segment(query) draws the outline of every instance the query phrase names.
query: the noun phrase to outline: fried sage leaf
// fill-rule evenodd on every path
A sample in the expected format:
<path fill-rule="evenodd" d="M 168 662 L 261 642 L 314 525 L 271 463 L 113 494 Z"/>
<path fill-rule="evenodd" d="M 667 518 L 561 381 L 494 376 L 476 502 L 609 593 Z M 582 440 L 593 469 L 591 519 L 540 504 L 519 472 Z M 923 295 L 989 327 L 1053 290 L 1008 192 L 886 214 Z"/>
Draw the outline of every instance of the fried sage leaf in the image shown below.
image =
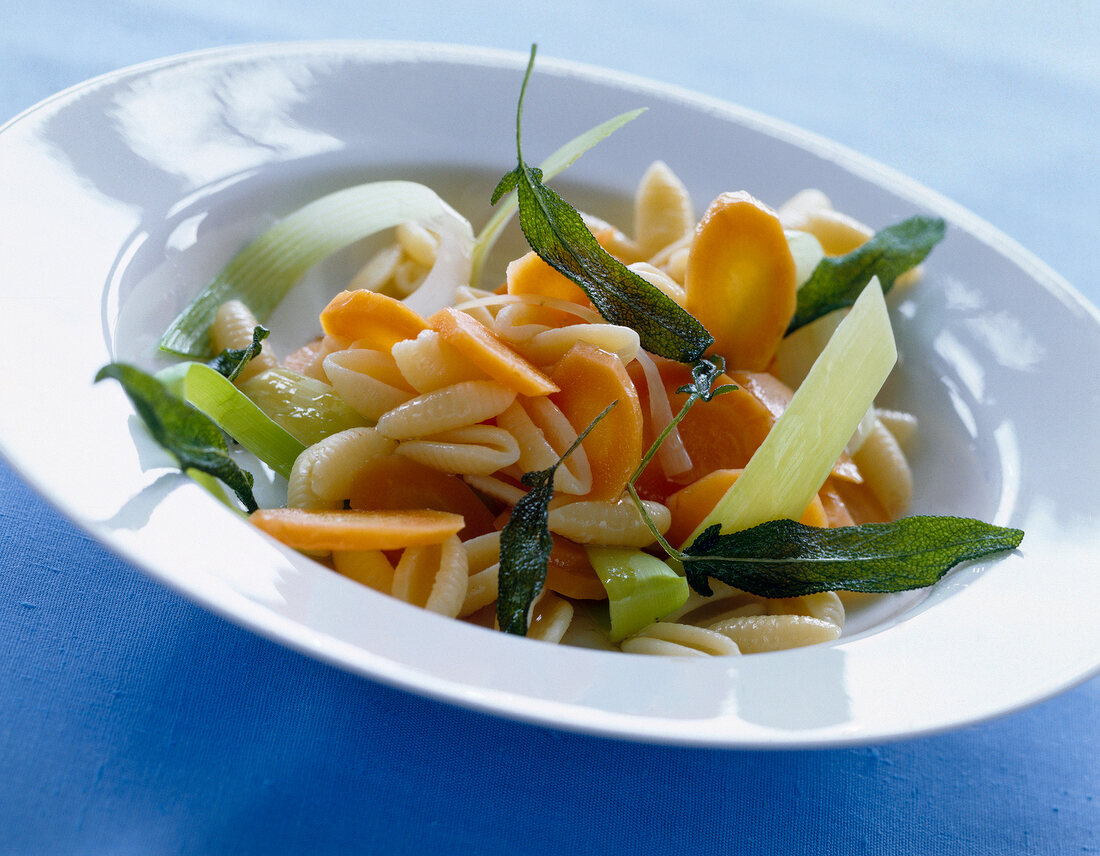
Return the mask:
<path fill-rule="evenodd" d="M 535 57 L 534 46 L 521 89 L 517 111 L 517 167 L 502 177 L 492 196 L 493 204 L 513 189 L 517 191 L 520 227 L 532 249 L 545 261 L 584 290 L 603 317 L 611 323 L 633 328 L 639 335 L 642 347 L 651 352 L 670 359 L 690 363 L 698 359 L 713 342 L 713 338 L 698 320 L 654 286 L 626 267 L 603 249 L 584 223 L 579 213 L 542 182 L 543 172 L 524 163 L 521 144 L 521 121 L 524 96 Z"/>
<path fill-rule="evenodd" d="M 246 348 L 238 349 L 225 349 L 207 364 L 230 381 L 234 381 L 249 362 L 259 354 L 262 348 L 262 341 L 268 337 L 270 331 L 259 325 L 254 328 L 252 341 Z"/>
<path fill-rule="evenodd" d="M 884 292 L 888 292 L 899 275 L 919 264 L 945 235 L 945 223 L 941 218 L 914 216 L 878 232 L 865 244 L 842 256 L 824 258 L 817 266 L 807 282 L 798 290 L 795 314 L 788 328 L 789 333 L 834 310 L 851 306 L 872 277 L 877 276 Z"/>
<path fill-rule="evenodd" d="M 525 473 L 521 480 L 524 486 L 531 488 L 515 505 L 509 520 L 501 532 L 500 545 L 499 589 L 497 605 L 497 617 L 501 631 L 523 636 L 527 631 L 527 616 L 531 605 L 541 592 L 544 584 L 553 543 L 548 526 L 548 505 L 553 497 L 555 472 L 562 463 L 583 441 L 588 434 L 618 402 L 614 401 L 599 413 L 563 454 L 554 465 L 544 470 Z"/>
<path fill-rule="evenodd" d="M 100 369 L 95 378 L 96 383 L 108 377 L 117 380 L 155 440 L 177 460 L 181 469 L 192 469 L 215 477 L 231 488 L 250 513 L 259 507 L 252 492 L 253 476 L 231 459 L 223 433 L 210 418 L 170 393 L 160 381 L 136 367 L 121 363 L 111 363 Z"/>
<path fill-rule="evenodd" d="M 782 598 L 835 590 L 882 593 L 903 591 L 932 585 L 957 564 L 1018 547 L 1024 535 L 1021 530 L 995 526 L 975 519 L 944 516 L 912 516 L 885 523 L 833 528 L 810 527 L 790 520 L 775 520 L 731 534 L 719 535 L 719 525 L 708 527 L 681 556 L 689 584 L 700 594 L 711 595 L 710 577 L 761 597 Z"/>

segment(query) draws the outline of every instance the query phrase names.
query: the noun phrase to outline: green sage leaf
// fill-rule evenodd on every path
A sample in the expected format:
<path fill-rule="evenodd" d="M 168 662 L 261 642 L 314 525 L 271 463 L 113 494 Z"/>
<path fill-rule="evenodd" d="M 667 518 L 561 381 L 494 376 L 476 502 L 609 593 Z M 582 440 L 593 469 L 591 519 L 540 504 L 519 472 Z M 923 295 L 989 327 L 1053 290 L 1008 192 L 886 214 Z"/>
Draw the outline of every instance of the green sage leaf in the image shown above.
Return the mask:
<path fill-rule="evenodd" d="M 262 346 L 262 341 L 268 337 L 270 331 L 259 325 L 254 328 L 252 342 L 244 349 L 225 349 L 207 364 L 230 381 L 234 381 L 247 364 L 260 353 Z"/>
<path fill-rule="evenodd" d="M 170 393 L 160 381 L 136 367 L 121 363 L 110 363 L 99 370 L 94 381 L 112 378 L 118 381 L 155 440 L 177 460 L 181 469 L 193 469 L 217 478 L 231 488 L 249 512 L 259 508 L 252 491 L 253 477 L 230 457 L 227 444 L 221 431 L 210 418 Z"/>
<path fill-rule="evenodd" d="M 842 256 L 825 258 L 818 264 L 810 278 L 798 291 L 796 310 L 787 334 L 834 310 L 852 305 L 872 277 L 878 276 L 884 293 L 889 291 L 897 277 L 921 262 L 944 236 L 946 228 L 943 219 L 921 216 L 914 216 L 878 232 L 865 244 Z"/>
<path fill-rule="evenodd" d="M 602 316 L 611 323 L 633 328 L 639 335 L 642 347 L 655 354 L 683 362 L 695 362 L 713 342 L 713 338 L 698 320 L 654 286 L 619 262 L 600 246 L 577 211 L 543 183 L 542 170 L 527 166 L 523 158 L 521 143 L 521 122 L 524 96 L 535 57 L 534 46 L 521 89 L 517 112 L 517 167 L 502 177 L 492 197 L 494 202 L 511 189 L 517 190 L 520 226 L 530 246 L 545 261 L 584 290 Z"/>
<path fill-rule="evenodd" d="M 719 535 L 719 525 L 708 527 L 689 547 L 682 558 L 689 585 L 703 596 L 712 594 L 708 576 L 763 598 L 782 598 L 836 590 L 880 593 L 895 592 L 931 586 L 957 564 L 1018 547 L 1024 535 L 1021 530 L 994 526 L 975 519 L 942 516 L 912 516 L 885 523 L 833 528 L 810 527 L 790 520 L 775 520 L 732 534 Z"/>
<path fill-rule="evenodd" d="M 588 434 L 618 402 L 614 401 L 598 415 L 549 469 L 525 473 L 520 481 L 531 490 L 516 503 L 508 522 L 501 531 L 497 613 L 498 623 L 502 631 L 523 636 L 527 631 L 527 615 L 531 605 L 541 592 L 544 584 L 553 543 L 548 526 L 548 506 L 554 494 L 553 482 L 557 468 L 583 441 Z"/>

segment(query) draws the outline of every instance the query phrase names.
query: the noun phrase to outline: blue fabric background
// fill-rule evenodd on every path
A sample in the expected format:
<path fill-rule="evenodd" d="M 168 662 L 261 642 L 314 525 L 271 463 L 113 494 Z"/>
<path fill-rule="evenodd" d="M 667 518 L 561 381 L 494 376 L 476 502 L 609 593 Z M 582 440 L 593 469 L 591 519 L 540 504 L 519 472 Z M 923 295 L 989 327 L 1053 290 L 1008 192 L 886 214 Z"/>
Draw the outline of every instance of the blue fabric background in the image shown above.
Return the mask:
<path fill-rule="evenodd" d="M 78 532 L 0 463 L 0 854 L 441 853 L 759 854 L 1100 853 L 1100 678 L 1015 715 L 945 735 L 864 748 L 790 752 L 726 752 L 627 744 L 507 722 L 421 699 L 316 663 L 235 627 L 155 584 Z M 0 119 L 85 78 L 157 56 L 224 44 L 306 38 L 362 37 L 466 43 L 522 50 L 537 40 L 543 53 L 642 74 L 739 102 L 840 141 L 897 168 L 979 213 L 1040 256 L 1095 302 L 1100 302 L 1096 271 L 1100 208 L 1100 10 L 1091 0 L 1062 0 L 1025 9 L 1010 0 L 907 3 L 789 0 L 713 4 L 700 0 L 461 4 L 171 0 L 46 0 L 36 5 L 0 0 Z"/>

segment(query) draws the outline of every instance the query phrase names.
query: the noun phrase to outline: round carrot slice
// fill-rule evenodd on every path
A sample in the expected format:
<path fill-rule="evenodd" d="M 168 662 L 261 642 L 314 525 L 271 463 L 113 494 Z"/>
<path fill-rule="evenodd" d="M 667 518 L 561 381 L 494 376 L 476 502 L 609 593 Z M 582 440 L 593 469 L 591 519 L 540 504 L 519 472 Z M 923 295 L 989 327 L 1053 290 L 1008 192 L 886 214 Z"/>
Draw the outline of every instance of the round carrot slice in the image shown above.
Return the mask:
<path fill-rule="evenodd" d="M 729 368 L 761 371 L 767 367 L 794 314 L 796 297 L 795 265 L 780 221 L 772 210 L 745 192 L 720 194 L 699 222 L 690 250 L 685 275 L 686 307 L 715 337 L 714 350 L 725 357 Z"/>

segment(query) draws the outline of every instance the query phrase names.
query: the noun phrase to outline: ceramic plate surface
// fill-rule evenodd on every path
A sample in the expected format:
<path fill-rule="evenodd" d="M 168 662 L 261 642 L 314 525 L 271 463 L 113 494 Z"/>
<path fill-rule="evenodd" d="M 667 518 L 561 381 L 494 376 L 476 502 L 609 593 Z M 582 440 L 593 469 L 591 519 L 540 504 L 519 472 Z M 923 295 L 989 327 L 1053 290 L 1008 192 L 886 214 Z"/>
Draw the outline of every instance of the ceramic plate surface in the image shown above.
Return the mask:
<path fill-rule="evenodd" d="M 97 78 L 36 106 L 0 130 L 0 235 L 0 352 L 5 371 L 0 412 L 0 450 L 47 498 L 113 550 L 196 602 L 256 632 L 356 673 L 448 702 L 555 727 L 638 740 L 730 747 L 834 746 L 933 732 L 1010 711 L 1084 680 L 1100 666 L 1100 544 L 1097 533 L 1100 328 L 1095 310 L 1033 257 L 967 212 L 875 163 L 819 138 L 734 106 L 637 78 L 541 58 L 527 95 L 524 150 L 534 163 L 576 134 L 626 109 L 649 107 L 645 114 L 585 155 L 556 183 L 596 214 L 616 218 L 649 162 L 662 158 L 683 178 L 700 211 L 719 191 L 745 189 L 774 205 L 809 185 L 825 190 L 836 207 L 878 228 L 914 213 L 936 213 L 950 222 L 947 237 L 929 259 L 921 285 L 889 298 L 902 359 L 882 399 L 920 415 L 914 512 L 974 516 L 1027 531 L 1021 550 L 955 570 L 928 594 L 894 599 L 857 614 L 837 644 L 738 658 L 689 660 L 640 657 L 541 644 L 442 619 L 361 587 L 270 541 L 176 472 L 136 424 L 118 384 L 91 384 L 97 368 L 115 358 L 156 366 L 155 341 L 169 320 L 247 240 L 279 216 L 332 189 L 373 178 L 401 176 L 431 183 L 478 227 L 488 216 L 492 185 L 514 162 L 514 111 L 526 55 L 442 46 L 351 42 L 246 47 L 172 58 Z M 292 346 L 307 340 L 327 297 L 342 288 L 354 259 L 338 257 L 316 270 L 271 321 L 277 339 Z"/>

